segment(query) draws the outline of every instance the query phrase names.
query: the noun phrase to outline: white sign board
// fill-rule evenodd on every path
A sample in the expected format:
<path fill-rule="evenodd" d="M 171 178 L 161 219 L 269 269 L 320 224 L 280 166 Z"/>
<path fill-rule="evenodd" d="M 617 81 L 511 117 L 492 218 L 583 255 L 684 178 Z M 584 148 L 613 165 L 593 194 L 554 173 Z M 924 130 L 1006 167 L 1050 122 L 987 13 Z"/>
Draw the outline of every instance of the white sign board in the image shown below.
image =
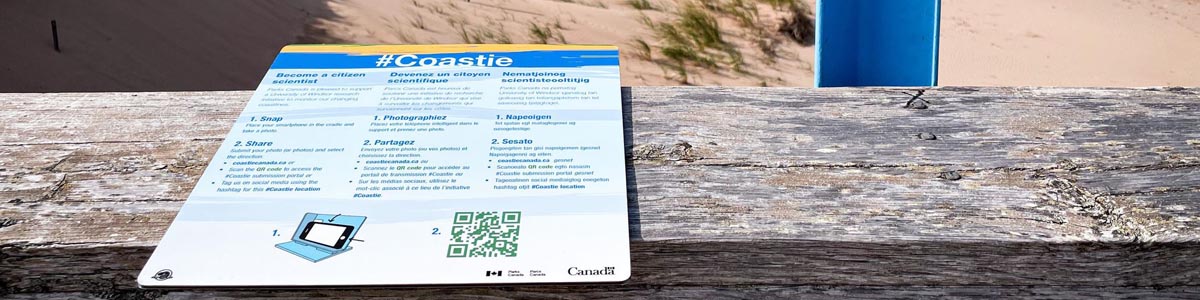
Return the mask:
<path fill-rule="evenodd" d="M 484 45 L 401 46 L 397 45 L 294 45 L 283 48 L 137 279 L 143 287 L 436 285 L 624 281 L 630 276 L 629 242 L 622 112 L 617 49 L 610 46 Z"/>

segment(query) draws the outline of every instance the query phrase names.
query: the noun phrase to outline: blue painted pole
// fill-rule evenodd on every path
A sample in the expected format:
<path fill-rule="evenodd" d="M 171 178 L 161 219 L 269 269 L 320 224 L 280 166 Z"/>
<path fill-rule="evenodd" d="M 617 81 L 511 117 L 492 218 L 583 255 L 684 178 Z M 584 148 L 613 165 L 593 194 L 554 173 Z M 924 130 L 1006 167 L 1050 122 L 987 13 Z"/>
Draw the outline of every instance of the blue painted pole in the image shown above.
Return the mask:
<path fill-rule="evenodd" d="M 872 86 L 935 86 L 937 82 L 938 54 L 940 23 L 940 0 L 817 0 L 815 86 L 820 87 Z"/>

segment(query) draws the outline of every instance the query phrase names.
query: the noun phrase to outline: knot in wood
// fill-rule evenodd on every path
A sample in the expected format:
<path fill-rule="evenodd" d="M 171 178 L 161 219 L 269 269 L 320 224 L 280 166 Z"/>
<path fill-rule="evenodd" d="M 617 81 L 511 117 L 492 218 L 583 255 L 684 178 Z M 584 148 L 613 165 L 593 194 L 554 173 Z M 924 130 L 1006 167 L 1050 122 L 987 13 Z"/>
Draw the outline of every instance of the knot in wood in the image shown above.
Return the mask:
<path fill-rule="evenodd" d="M 952 181 L 956 181 L 961 179 L 963 177 L 956 171 L 949 171 L 945 172 L 942 172 L 938 175 L 938 179 L 939 178 Z"/>
<path fill-rule="evenodd" d="M 659 144 L 647 144 L 635 146 L 632 151 L 633 159 L 638 160 L 655 160 L 678 161 L 695 161 L 701 159 L 695 152 L 693 147 L 690 143 L 684 142 L 679 142 L 671 146 L 667 146 Z"/>

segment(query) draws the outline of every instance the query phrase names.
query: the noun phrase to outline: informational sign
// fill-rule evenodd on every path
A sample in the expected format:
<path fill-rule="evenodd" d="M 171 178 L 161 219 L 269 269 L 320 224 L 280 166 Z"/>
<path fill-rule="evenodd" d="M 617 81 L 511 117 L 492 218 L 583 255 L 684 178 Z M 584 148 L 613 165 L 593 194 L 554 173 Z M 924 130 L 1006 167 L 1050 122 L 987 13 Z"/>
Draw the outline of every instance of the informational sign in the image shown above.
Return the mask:
<path fill-rule="evenodd" d="M 528 45 L 294 45 L 283 48 L 137 279 L 142 287 L 440 285 L 624 281 L 630 276 L 629 238 L 622 115 L 617 48 L 606 46 Z"/>

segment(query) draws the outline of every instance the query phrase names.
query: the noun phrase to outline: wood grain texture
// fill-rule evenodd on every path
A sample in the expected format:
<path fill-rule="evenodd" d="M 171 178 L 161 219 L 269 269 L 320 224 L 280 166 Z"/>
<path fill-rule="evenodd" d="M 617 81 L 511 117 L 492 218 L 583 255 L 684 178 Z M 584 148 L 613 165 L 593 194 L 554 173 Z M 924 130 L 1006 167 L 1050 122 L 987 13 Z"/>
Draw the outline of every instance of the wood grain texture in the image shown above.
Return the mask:
<path fill-rule="evenodd" d="M 625 298 L 629 297 L 814 298 L 958 296 L 963 297 L 1198 297 L 1200 266 L 1200 90 L 1187 88 L 1143 89 L 988 88 L 892 89 L 843 89 L 641 87 L 625 90 L 634 278 L 620 285 L 435 289 L 391 289 L 286 291 L 138 291 L 133 279 L 249 97 L 251 92 L 0 94 L 0 296 L 68 298 L 365 297 Z"/>
<path fill-rule="evenodd" d="M 382 289 L 360 290 L 316 290 L 306 291 L 284 290 L 250 291 L 179 291 L 167 293 L 160 291 L 138 291 L 116 292 L 102 290 L 79 292 L 10 294 L 6 297 L 13 299 L 171 299 L 187 300 L 194 299 L 333 299 L 349 298 L 362 299 L 544 299 L 548 300 L 591 299 L 837 299 L 916 299 L 945 298 L 968 299 L 972 298 L 989 299 L 1003 298 L 1064 299 L 1084 298 L 1091 299 L 1194 299 L 1200 296 L 1200 288 L 1190 287 L 1145 288 L 1062 287 L 966 286 L 931 287 L 927 286 L 890 287 L 886 286 L 764 286 L 728 287 L 654 287 L 624 286 L 612 288 L 602 287 L 571 287 L 446 288 L 415 288 L 402 291 Z"/>

